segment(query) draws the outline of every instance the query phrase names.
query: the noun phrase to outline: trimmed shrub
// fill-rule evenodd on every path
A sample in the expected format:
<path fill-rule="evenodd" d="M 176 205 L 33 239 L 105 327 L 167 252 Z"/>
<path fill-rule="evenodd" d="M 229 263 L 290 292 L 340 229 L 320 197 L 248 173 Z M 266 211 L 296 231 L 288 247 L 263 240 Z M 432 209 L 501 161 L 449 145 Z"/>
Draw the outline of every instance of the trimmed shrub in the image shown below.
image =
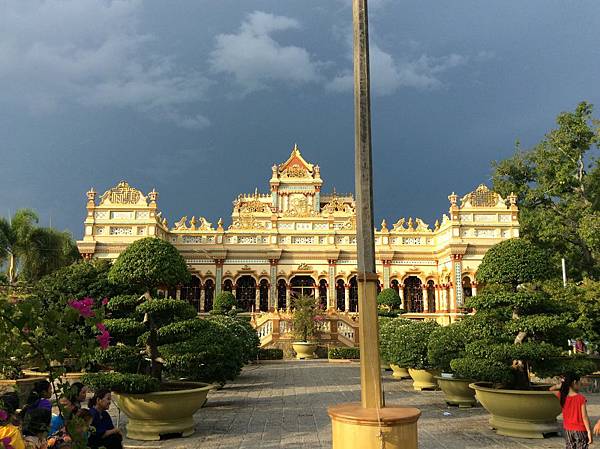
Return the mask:
<path fill-rule="evenodd" d="M 284 356 L 283 350 L 279 348 L 260 348 L 258 351 L 258 360 L 282 360 Z"/>
<path fill-rule="evenodd" d="M 431 364 L 428 358 L 428 353 L 427 348 L 431 334 L 440 327 L 436 322 L 430 321 L 413 321 L 399 318 L 391 320 L 386 324 L 381 336 L 382 343 L 385 350 L 385 354 L 382 358 L 388 363 L 397 365 L 401 367 L 417 369 L 427 369 L 431 368 Z"/>
<path fill-rule="evenodd" d="M 215 314 L 227 314 L 236 308 L 237 302 L 233 294 L 227 291 L 223 291 L 214 297 L 212 313 Z"/>
<path fill-rule="evenodd" d="M 109 373 L 100 373 L 86 374 L 82 376 L 82 383 L 94 390 L 107 389 L 119 393 L 141 394 L 160 391 L 160 381 L 149 376 L 137 374 L 125 373 L 111 372 Z"/>
<path fill-rule="evenodd" d="M 328 349 L 328 359 L 346 359 L 355 360 L 360 359 L 360 349 L 357 347 L 332 347 Z"/>
<path fill-rule="evenodd" d="M 377 299 L 377 303 L 379 307 L 383 306 L 388 308 L 392 310 L 400 309 L 402 304 L 401 303 L 401 299 L 398 293 L 392 288 L 385 288 L 378 294 Z"/>

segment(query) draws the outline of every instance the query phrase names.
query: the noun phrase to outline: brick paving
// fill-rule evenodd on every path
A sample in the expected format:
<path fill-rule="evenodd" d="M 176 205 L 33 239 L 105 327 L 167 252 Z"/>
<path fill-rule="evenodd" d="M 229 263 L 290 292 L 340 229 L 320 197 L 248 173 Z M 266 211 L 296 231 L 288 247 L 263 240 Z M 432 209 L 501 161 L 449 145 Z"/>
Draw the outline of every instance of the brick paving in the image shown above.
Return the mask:
<path fill-rule="evenodd" d="M 355 402 L 359 400 L 359 369 L 356 363 L 330 363 L 325 360 L 266 362 L 246 367 L 238 378 L 219 391 L 210 392 L 206 406 L 195 414 L 196 432 L 192 437 L 152 442 L 142 442 L 125 439 L 125 447 L 134 447 L 169 449 L 259 449 L 331 448 L 331 424 L 326 410 L 329 405 L 344 402 Z M 390 372 L 384 372 L 384 386 L 387 404 L 405 405 L 420 408 L 423 414 L 419 421 L 419 448 L 424 449 L 461 449 L 564 448 L 563 438 L 553 437 L 542 440 L 514 439 L 496 435 L 487 425 L 488 416 L 483 408 L 461 409 L 446 406 L 441 391 L 413 392 L 410 380 L 399 381 L 392 378 Z M 600 394 L 588 394 L 589 411 L 594 423 L 600 416 Z M 121 414 L 121 427 L 125 420 Z"/>

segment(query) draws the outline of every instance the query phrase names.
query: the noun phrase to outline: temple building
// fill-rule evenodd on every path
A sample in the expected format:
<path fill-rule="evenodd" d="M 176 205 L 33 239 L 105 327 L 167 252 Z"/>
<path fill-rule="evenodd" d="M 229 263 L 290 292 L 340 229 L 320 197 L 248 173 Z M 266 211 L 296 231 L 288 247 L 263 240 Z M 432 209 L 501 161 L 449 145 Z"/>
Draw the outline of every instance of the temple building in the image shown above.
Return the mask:
<path fill-rule="evenodd" d="M 154 189 L 146 195 L 123 181 L 100 196 L 92 188 L 87 194 L 87 210 L 83 239 L 76 243 L 85 258 L 115 258 L 132 242 L 142 237 L 153 236 L 169 241 L 177 247 L 187 262 L 193 276 L 191 284 L 164 291 L 171 296 L 189 300 L 202 312 L 210 312 L 214 296 L 222 290 L 232 291 L 239 303 L 239 307 L 247 311 L 275 312 L 289 310 L 291 298 L 299 294 L 311 295 L 332 313 L 341 311 L 347 315 L 357 311 L 358 303 L 355 202 L 352 194 L 322 193 L 323 182 L 319 166 L 306 162 L 296 145 L 286 162 L 272 167 L 268 193 L 255 192 L 238 196 L 234 201 L 230 225 L 226 227 L 222 219 L 214 224 L 201 215 L 184 216 L 170 225 L 158 208 L 158 194 Z M 462 197 L 454 193 L 448 196 L 450 210 L 431 226 L 418 218 L 399 218 L 392 222 L 383 221 L 375 233 L 377 266 L 380 288 L 390 287 L 398 291 L 408 316 L 434 318 L 441 322 L 449 322 L 459 315 L 465 296 L 476 295 L 475 273 L 486 251 L 493 245 L 505 239 L 519 236 L 518 211 L 515 194 L 504 198 L 481 185 Z"/>

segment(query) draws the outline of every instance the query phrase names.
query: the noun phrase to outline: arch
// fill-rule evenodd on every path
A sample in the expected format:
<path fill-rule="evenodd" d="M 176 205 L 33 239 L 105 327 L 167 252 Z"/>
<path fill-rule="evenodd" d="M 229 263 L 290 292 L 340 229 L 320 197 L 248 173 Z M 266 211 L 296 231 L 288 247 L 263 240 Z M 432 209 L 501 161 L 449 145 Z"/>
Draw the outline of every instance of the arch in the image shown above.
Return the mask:
<path fill-rule="evenodd" d="M 345 311 L 345 284 L 343 279 L 338 279 L 336 283 L 336 305 L 337 309 L 341 311 Z"/>
<path fill-rule="evenodd" d="M 436 312 L 435 288 L 435 283 L 431 278 L 427 283 L 427 290 L 428 308 L 428 312 L 432 313 Z"/>
<path fill-rule="evenodd" d="M 287 306 L 286 303 L 287 287 L 287 283 L 285 279 L 279 279 L 277 283 L 277 308 L 285 310 Z"/>
<path fill-rule="evenodd" d="M 307 296 L 314 298 L 315 294 L 314 288 L 315 286 L 315 282 L 312 276 L 304 275 L 296 275 L 290 280 L 291 290 L 292 297 Z"/>
<path fill-rule="evenodd" d="M 328 303 L 327 299 L 328 291 L 328 284 L 326 279 L 320 279 L 318 287 L 319 291 L 320 303 L 320 307 L 325 310 L 327 307 Z"/>
<path fill-rule="evenodd" d="M 224 292 L 227 291 L 232 292 L 233 290 L 233 281 L 230 279 L 226 279 L 223 281 L 223 285 L 222 289 Z"/>
<path fill-rule="evenodd" d="M 268 279 L 262 279 L 259 283 L 259 311 L 268 311 L 269 307 L 268 300 L 270 287 Z"/>
<path fill-rule="evenodd" d="M 240 274 L 237 274 L 237 275 L 234 280 L 234 284 L 237 284 L 238 282 L 241 278 L 250 277 L 254 279 L 255 283 L 258 283 L 258 279 L 257 278 L 254 274 L 248 273 L 244 273 Z"/>
<path fill-rule="evenodd" d="M 399 296 L 400 293 L 400 284 L 398 280 L 396 279 L 394 279 L 390 281 L 390 288 L 394 289 Z"/>
<path fill-rule="evenodd" d="M 463 296 L 466 297 L 472 297 L 472 282 L 470 276 L 465 276 L 462 278 L 462 282 Z"/>
<path fill-rule="evenodd" d="M 358 286 L 357 277 L 353 276 L 349 282 L 349 306 L 350 312 L 358 312 Z"/>
<path fill-rule="evenodd" d="M 252 311 L 254 304 L 255 306 L 256 292 L 256 282 L 253 276 L 249 275 L 243 275 L 238 278 L 236 285 L 236 298 L 238 303 L 238 307 L 247 312 Z"/>
<path fill-rule="evenodd" d="M 422 283 L 420 278 L 416 276 L 408 276 L 404 281 L 404 298 L 405 308 L 407 312 L 412 313 L 419 313 L 423 312 L 423 292 Z"/>
<path fill-rule="evenodd" d="M 207 279 L 204 283 L 204 294 L 205 292 L 204 311 L 209 312 L 212 310 L 214 297 L 215 285 L 214 281 L 211 279 Z"/>
<path fill-rule="evenodd" d="M 181 287 L 181 291 L 180 296 L 181 299 L 189 302 L 198 312 L 200 309 L 200 303 L 201 283 L 200 279 L 198 275 L 192 275 L 189 283 Z"/>

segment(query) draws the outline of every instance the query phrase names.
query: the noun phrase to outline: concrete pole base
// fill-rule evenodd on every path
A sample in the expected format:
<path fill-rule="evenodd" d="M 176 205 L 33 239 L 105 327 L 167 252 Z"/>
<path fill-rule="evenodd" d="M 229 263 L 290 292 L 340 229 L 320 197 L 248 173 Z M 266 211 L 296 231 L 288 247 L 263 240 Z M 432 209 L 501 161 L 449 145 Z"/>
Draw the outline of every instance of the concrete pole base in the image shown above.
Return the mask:
<path fill-rule="evenodd" d="M 328 413 L 332 420 L 332 449 L 418 449 L 418 441 L 417 422 L 421 414 L 420 410 L 413 408 L 393 407 L 385 407 L 378 410 L 373 408 L 363 408 L 360 403 L 347 403 L 328 407 Z"/>

